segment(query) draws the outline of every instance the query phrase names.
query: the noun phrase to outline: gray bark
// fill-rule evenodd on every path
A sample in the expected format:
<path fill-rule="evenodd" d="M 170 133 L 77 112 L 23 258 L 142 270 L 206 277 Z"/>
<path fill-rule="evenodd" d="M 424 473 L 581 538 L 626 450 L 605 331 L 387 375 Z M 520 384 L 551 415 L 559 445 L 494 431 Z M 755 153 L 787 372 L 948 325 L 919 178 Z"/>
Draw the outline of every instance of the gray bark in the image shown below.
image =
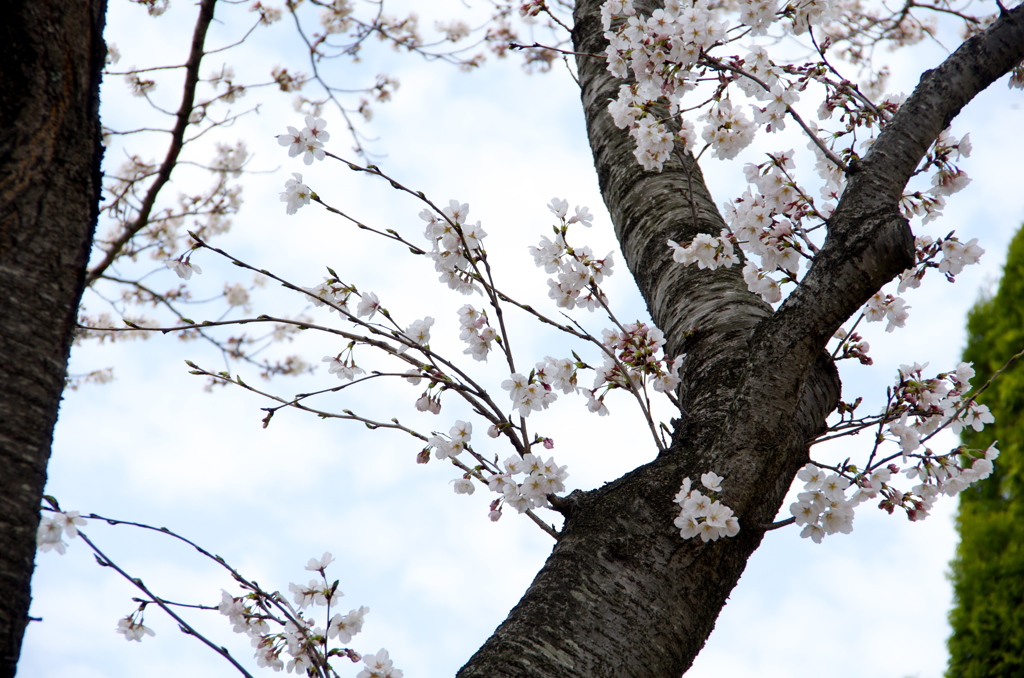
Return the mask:
<path fill-rule="evenodd" d="M 63 2 L 55 0 L 22 0 L 4 3 L 0 31 L 0 307 L 0 678 L 13 677 L 28 616 L 39 512 L 50 449 L 98 207 L 102 150 L 98 113 L 98 90 L 105 49 L 102 39 L 106 0 Z"/>
<path fill-rule="evenodd" d="M 1024 5 L 1013 10 L 980 35 L 969 40 L 921 82 L 856 169 L 830 223 L 826 242 L 800 286 L 775 313 L 747 290 L 738 269 L 705 271 L 673 264 L 665 240 L 690 240 L 698 231 L 717 235 L 723 222 L 692 156 L 668 163 L 660 174 L 644 172 L 632 156 L 633 142 L 613 125 L 606 108 L 621 83 L 606 72 L 602 59 L 577 58 L 584 110 L 601 190 L 626 259 L 657 325 L 665 332 L 669 356 L 685 353 L 680 394 L 684 410 L 668 452 L 598 490 L 570 495 L 563 534 L 524 597 L 484 645 L 459 672 L 459 677 L 676 677 L 684 673 L 702 647 L 726 599 L 777 512 L 798 468 L 808 461 L 808 441 L 821 431 L 840 394 L 839 376 L 823 348 L 836 329 L 876 291 L 913 263 L 913 235 L 896 207 L 902 190 L 931 142 L 970 99 L 1024 58 Z M 740 517 L 740 535 L 708 544 L 680 538 L 672 523 L 678 508 L 671 502 L 683 477 L 697 478 L 711 469 L 727 478 L 723 500 Z M 576 0 L 574 42 L 577 53 L 602 54 L 605 47 L 599 16 L 600 0 Z M 638 11 L 649 14 L 655 2 L 636 2 Z"/>

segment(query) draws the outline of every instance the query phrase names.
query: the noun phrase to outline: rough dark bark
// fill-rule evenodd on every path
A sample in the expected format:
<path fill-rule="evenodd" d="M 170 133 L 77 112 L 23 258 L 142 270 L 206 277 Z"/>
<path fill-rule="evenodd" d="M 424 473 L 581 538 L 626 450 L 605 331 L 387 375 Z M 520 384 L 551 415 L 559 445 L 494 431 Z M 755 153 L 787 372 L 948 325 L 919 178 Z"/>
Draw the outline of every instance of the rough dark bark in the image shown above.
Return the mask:
<path fill-rule="evenodd" d="M 63 2 L 55 0 L 22 0 L 5 3 L 0 29 L 0 299 L 0 635 L 0 678 L 13 677 L 28 616 L 39 512 L 50 449 L 98 207 L 102 150 L 98 114 L 99 81 L 105 53 L 102 37 L 106 0 Z"/>
<path fill-rule="evenodd" d="M 665 240 L 687 240 L 698 232 L 718 233 L 723 223 L 692 156 L 668 163 L 660 174 L 643 172 L 632 156 L 633 142 L 613 125 L 605 107 L 620 86 L 599 59 L 580 57 L 577 62 L 589 134 L 601 190 L 626 258 L 656 323 L 666 333 L 668 355 L 685 353 L 680 394 L 685 412 L 668 453 L 597 490 L 573 495 L 562 536 L 521 602 L 459 674 L 460 678 L 640 676 L 676 678 L 689 667 L 711 631 L 723 605 L 780 506 L 797 470 L 808 459 L 808 441 L 822 428 L 839 395 L 839 379 L 823 348 L 836 329 L 876 291 L 913 263 L 913 236 L 896 206 L 904 186 L 929 145 L 966 102 L 1024 58 L 1024 7 L 1017 7 L 980 36 L 970 39 L 939 68 L 928 72 L 852 176 L 833 217 L 825 245 L 801 285 L 775 314 L 748 291 L 737 268 L 707 272 L 673 264 Z M 707 544 L 680 539 L 672 524 L 676 511 L 672 501 L 683 477 L 695 478 L 711 469 L 727 478 L 723 502 L 734 509 L 743 526 L 738 537 Z M 576 0 L 575 51 L 600 55 L 604 50 L 598 0 Z M 635 2 L 639 12 L 649 14 L 657 2 Z"/>

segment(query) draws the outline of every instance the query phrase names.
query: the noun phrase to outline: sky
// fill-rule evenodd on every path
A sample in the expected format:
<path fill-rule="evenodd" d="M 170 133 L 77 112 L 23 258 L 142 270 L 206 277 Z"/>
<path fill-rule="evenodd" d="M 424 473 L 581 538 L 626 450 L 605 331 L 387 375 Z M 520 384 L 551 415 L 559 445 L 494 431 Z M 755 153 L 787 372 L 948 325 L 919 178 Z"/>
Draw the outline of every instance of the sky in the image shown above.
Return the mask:
<path fill-rule="evenodd" d="M 327 570 L 345 593 L 341 610 L 369 606 L 364 630 L 350 645 L 364 653 L 386 647 L 406 676 L 453 676 L 519 599 L 551 549 L 551 537 L 511 510 L 496 524 L 487 520 L 489 494 L 454 495 L 455 469 L 440 463 L 414 464 L 420 443 L 400 434 L 283 410 L 263 429 L 265 399 L 236 387 L 205 389 L 205 379 L 189 374 L 185 359 L 217 372 L 226 366 L 212 348 L 164 334 L 143 340 L 81 344 L 71 352 L 72 375 L 113 366 L 115 381 L 66 392 L 57 426 L 47 488 L 64 509 L 167 527 L 215 553 L 270 590 L 308 581 L 306 561 L 330 551 L 337 561 Z M 336 61 L 327 74 L 344 87 L 357 87 L 384 71 L 402 81 L 393 101 L 375 106 L 374 120 L 363 124 L 378 164 L 393 177 L 441 205 L 452 199 L 469 203 L 471 220 L 481 219 L 501 288 L 552 312 L 544 277 L 525 250 L 552 226 L 546 203 L 556 196 L 595 212 L 594 228 L 575 235 L 600 254 L 618 250 L 598 191 L 575 84 L 562 66 L 547 74 L 524 75 L 516 54 L 469 73 L 374 44 L 357 64 Z M 792 528 L 771 532 L 753 557 L 688 677 L 821 675 L 938 678 L 944 670 L 950 589 L 945 575 L 956 544 L 953 501 L 946 498 L 923 524 L 862 507 L 853 532 L 813 544 Z M 232 110 L 261 107 L 218 132 L 218 141 L 244 140 L 251 154 L 240 213 L 216 244 L 249 263 L 305 287 L 319 283 L 329 266 L 362 290 L 372 290 L 403 324 L 428 315 L 437 318 L 431 347 L 461 356 L 456 310 L 470 300 L 436 286 L 432 266 L 312 205 L 289 217 L 277 196 L 295 171 L 326 201 L 374 228 L 394 228 L 415 243 L 420 237 L 419 202 L 334 161 L 305 166 L 273 138 L 302 123 L 288 96 L 261 89 L 239 100 Z M 954 368 L 964 344 L 965 311 L 998 280 L 1005 247 L 1024 216 L 1014 160 L 1023 156 L 1021 95 L 1003 80 L 970 104 L 952 125 L 955 136 L 970 132 L 975 152 L 961 165 L 974 180 L 924 232 L 978 239 L 987 254 L 952 285 L 931 273 L 922 288 L 906 295 L 912 313 L 905 329 L 888 335 L 879 324 L 864 326 L 875 366 L 843 365 L 844 400 L 865 396 L 865 408 L 878 409 L 900 363 L 928 362 L 935 372 Z M 232 675 L 233 668 L 154 609 L 147 609 L 144 622 L 157 634 L 136 644 L 115 633 L 118 619 L 134 611 L 136 590 L 74 540 L 65 555 L 38 554 L 32 611 L 19 676 L 139 677 Z M 608 401 L 614 416 L 598 418 L 585 411 L 583 398 L 567 398 L 530 419 L 532 427 L 555 439 L 554 457 L 569 468 L 569 489 L 592 489 L 653 458 L 655 450 L 625 398 Z M 83 530 L 111 560 L 166 599 L 212 605 L 237 588 L 217 565 L 163 535 L 92 521 Z M 123 53 L 118 68 L 184 62 L 195 8 L 180 1 L 156 19 L 135 4 L 112 1 L 106 37 Z M 440 431 L 470 414 L 451 398 L 437 417 L 413 410 L 420 390 L 404 384 L 382 389 L 322 395 L 317 404 Z M 301 47 L 284 21 L 202 68 L 205 75 L 229 61 L 241 80 L 260 79 L 276 64 L 302 65 Z M 799 137 L 762 135 L 735 161 L 704 160 L 706 182 L 720 203 L 743 192 L 742 163 L 762 160 L 765 152 L 805 147 Z M 524 365 L 574 349 L 561 338 L 510 313 L 510 339 Z M 943 59 L 943 47 L 930 43 L 901 55 L 877 54 L 893 68 L 891 92 L 910 92 L 921 72 Z M 124 129 L 142 126 L 147 109 L 113 76 L 102 87 L 104 124 Z M 252 284 L 252 278 L 206 250 L 193 256 L 204 272 L 192 280 L 196 299 L 215 297 L 226 283 Z M 337 321 L 272 283 L 252 291 L 253 314 L 311 315 L 324 324 Z M 620 255 L 606 290 L 625 322 L 648 317 Z M 252 651 L 222 616 L 207 612 L 189 618 L 249 667 Z M 339 383 L 320 368 L 312 375 L 264 382 L 242 371 L 247 383 L 285 397 Z M 276 352 L 302 355 L 311 365 L 345 347 L 330 337 L 306 332 Z M 230 44 L 245 32 L 245 6 L 224 9 L 212 29 L 214 45 Z M 126 149 L 155 158 L 163 154 L 158 134 L 138 141 L 111 140 L 107 167 L 117 168 Z M 161 262 L 143 259 L 125 272 L 142 272 L 153 287 L 172 288 L 177 281 Z M 328 107 L 329 151 L 354 160 L 339 116 Z M 847 439 L 820 453 L 825 460 L 863 454 L 866 441 Z M 177 96 L 172 73 L 162 76 L 153 100 L 173 111 Z M 483 10 L 454 1 L 429 6 L 441 19 Z M 202 173 L 182 169 L 171 188 L 187 192 L 201 188 Z M 495 387 L 507 374 L 494 358 L 478 374 Z M 192 318 L 217 319 L 222 308 L 215 302 L 195 307 Z M 110 310 L 101 296 L 86 294 L 88 312 Z M 592 332 L 601 331 L 601 318 L 577 315 Z M 429 31 L 435 18 L 420 6 L 420 26 Z"/>

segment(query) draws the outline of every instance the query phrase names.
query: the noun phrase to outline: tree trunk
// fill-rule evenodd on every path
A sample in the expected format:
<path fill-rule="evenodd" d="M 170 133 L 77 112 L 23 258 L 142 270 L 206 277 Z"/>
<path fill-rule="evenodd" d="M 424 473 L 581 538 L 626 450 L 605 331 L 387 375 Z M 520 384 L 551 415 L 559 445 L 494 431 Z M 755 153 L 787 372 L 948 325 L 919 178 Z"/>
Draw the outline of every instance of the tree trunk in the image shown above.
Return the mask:
<path fill-rule="evenodd" d="M 0 29 L 0 225 L 0 561 L 0 678 L 13 677 L 28 616 L 39 513 L 51 443 L 98 209 L 102 150 L 98 113 L 99 80 L 106 52 L 102 37 L 106 0 L 63 2 L 55 0 L 22 0 L 5 3 Z"/>
<path fill-rule="evenodd" d="M 821 431 L 840 394 L 838 374 L 823 348 L 836 329 L 878 289 L 914 263 L 913 235 L 897 209 L 902 190 L 930 143 L 970 99 L 1024 58 L 1024 5 L 1008 13 L 984 33 L 968 41 L 939 68 L 928 72 L 856 170 L 830 223 L 826 242 L 800 286 L 775 313 L 748 291 L 738 268 L 703 271 L 673 263 L 665 240 L 687 241 L 700 231 L 716 235 L 724 225 L 692 156 L 667 163 L 661 173 L 644 172 L 633 157 L 633 140 L 614 126 L 606 108 L 621 83 L 606 71 L 603 58 L 577 57 L 583 104 L 600 186 L 626 260 L 658 326 L 666 333 L 668 356 L 685 354 L 680 395 L 683 408 L 670 449 L 655 460 L 598 489 L 571 494 L 562 536 L 522 600 L 458 675 L 462 677 L 679 677 L 699 653 L 726 599 L 777 512 L 798 468 L 808 461 L 808 442 Z M 707 470 L 725 476 L 723 501 L 741 518 L 738 536 L 709 543 L 681 539 L 672 522 L 679 509 L 672 500 L 685 476 L 697 480 Z M 599 11 L 603 0 L 576 0 L 574 38 L 577 53 L 604 54 Z M 657 2 L 635 2 L 638 12 L 649 15 Z"/>

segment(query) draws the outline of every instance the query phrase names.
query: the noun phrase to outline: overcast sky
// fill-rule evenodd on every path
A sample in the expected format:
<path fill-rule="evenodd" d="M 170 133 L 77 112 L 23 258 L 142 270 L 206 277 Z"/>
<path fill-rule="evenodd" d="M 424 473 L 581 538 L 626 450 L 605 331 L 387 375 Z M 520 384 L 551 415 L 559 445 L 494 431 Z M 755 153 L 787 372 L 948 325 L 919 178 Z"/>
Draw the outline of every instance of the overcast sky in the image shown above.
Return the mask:
<path fill-rule="evenodd" d="M 487 520 L 488 492 L 458 497 L 449 482 L 460 475 L 444 463 L 414 464 L 420 443 L 401 434 L 284 410 L 263 430 L 264 399 L 235 387 L 205 390 L 203 378 L 189 375 L 186 358 L 215 371 L 226 367 L 211 347 L 159 334 L 144 341 L 81 345 L 72 352 L 72 374 L 113 366 L 115 381 L 65 393 L 46 488 L 67 509 L 167 527 L 213 551 L 269 590 L 307 581 L 306 561 L 328 551 L 338 560 L 328 570 L 345 593 L 341 611 L 365 605 L 372 611 L 351 646 L 365 653 L 386 647 L 407 677 L 450 677 L 506 616 L 550 551 L 552 539 L 511 509 L 497 524 Z M 499 285 L 551 312 L 544 275 L 526 251 L 552 224 L 545 203 L 557 196 L 595 212 L 594 228 L 578 235 L 599 254 L 618 249 L 597 186 L 575 84 L 562 66 L 545 75 L 524 75 L 517 55 L 470 73 L 372 45 L 359 65 L 338 61 L 325 75 L 343 87 L 358 87 L 385 71 L 402 81 L 392 102 L 376 106 L 373 121 L 363 125 L 386 172 L 440 204 L 458 198 L 487 231 Z M 853 532 L 813 544 L 792 527 L 770 533 L 752 559 L 689 676 L 858 676 L 939 678 L 944 670 L 950 588 L 944 576 L 955 547 L 954 502 L 946 498 L 923 524 L 862 506 Z M 456 310 L 469 300 L 436 285 L 432 266 L 312 205 L 289 218 L 277 196 L 290 172 L 299 172 L 324 200 L 376 228 L 394 228 L 415 243 L 421 238 L 420 203 L 330 160 L 307 168 L 278 145 L 274 136 L 303 123 L 287 97 L 261 90 L 239 100 L 233 110 L 262 105 L 216 138 L 244 140 L 252 154 L 242 210 L 217 244 L 240 258 L 300 285 L 316 285 L 330 266 L 344 279 L 376 293 L 403 325 L 427 315 L 437 318 L 431 347 L 461 357 Z M 987 254 L 952 285 L 930 272 L 923 287 L 906 295 L 912 313 L 906 329 L 887 335 L 880 323 L 865 327 L 875 366 L 843 365 L 844 401 L 864 395 L 867 411 L 877 411 L 899 363 L 929 362 L 935 372 L 953 368 L 963 347 L 965 311 L 998 278 L 1006 244 L 1024 216 L 1017 160 L 1023 156 L 1021 93 L 1002 80 L 969 105 L 952 127 L 956 137 L 970 131 L 975 153 L 962 165 L 974 181 L 950 201 L 945 217 L 922 232 L 979 239 Z M 115 633 L 118 619 L 135 610 L 135 589 L 109 569 L 98 567 L 85 544 L 73 540 L 66 555 L 38 555 L 32 615 L 18 675 L 132 678 L 231 675 L 234 669 L 152 607 L 144 619 L 157 635 L 131 644 Z M 595 487 L 654 457 L 654 448 L 625 397 L 609 399 L 613 417 L 599 418 L 587 412 L 582 398 L 569 398 L 531 419 L 532 429 L 554 438 L 557 462 L 569 465 L 569 489 Z M 120 566 L 169 600 L 216 605 L 222 590 L 239 591 L 216 565 L 164 536 L 92 523 L 84 531 Z M 159 20 L 120 0 L 112 1 L 106 35 L 123 53 L 119 67 L 183 62 L 196 8 L 179 1 Z M 381 389 L 372 384 L 361 391 L 323 396 L 319 407 L 400 420 L 421 431 L 443 431 L 470 413 L 449 398 L 438 417 L 412 409 L 421 390 L 405 384 Z M 243 80 L 264 78 L 274 64 L 303 65 L 294 32 L 284 22 L 224 56 Z M 742 163 L 763 160 L 765 152 L 806 147 L 797 136 L 762 136 L 734 161 L 705 160 L 701 166 L 719 204 L 743 191 Z M 579 348 L 513 314 L 510 336 L 523 366 Z M 104 124 L 118 128 L 144 127 L 139 100 L 129 97 L 120 78 L 110 78 L 102 91 Z M 910 92 L 921 72 L 944 58 L 941 46 L 929 43 L 892 60 L 891 92 Z M 207 251 L 194 255 L 204 274 L 194 279 L 196 299 L 216 295 L 226 283 L 251 283 L 252 278 Z M 648 317 L 620 255 L 607 290 L 624 322 Z M 314 313 L 303 299 L 272 285 L 253 292 L 253 315 Z M 197 627 L 252 666 L 249 643 L 215 612 L 195 615 Z M 265 383 L 241 370 L 249 383 L 285 397 L 339 383 L 320 368 L 311 376 Z M 345 347 L 332 338 L 308 333 L 282 349 L 315 364 Z M 244 8 L 222 9 L 211 44 L 228 44 L 245 31 L 236 20 Z M 329 151 L 349 157 L 350 141 L 336 112 L 328 108 Z M 160 262 L 142 261 L 152 286 L 168 290 L 178 281 Z M 828 461 L 861 455 L 868 443 L 851 439 L 821 453 Z M 173 111 L 180 96 L 170 80 L 159 85 L 155 100 Z M 508 377 L 494 357 L 487 366 L 471 363 L 487 384 Z M 458 17 L 468 11 L 456 1 L 430 4 L 437 16 Z M 479 448 L 504 458 L 512 451 L 490 445 L 478 421 Z M 182 172 L 172 190 L 195 191 L 197 175 Z M 120 165 L 124 146 L 116 140 L 108 151 L 108 168 Z M 192 318 L 217 319 L 219 305 L 196 306 Z M 86 294 L 88 312 L 109 311 L 101 297 Z M 597 334 L 605 323 L 586 313 L 576 316 Z M 160 158 L 164 148 L 155 142 L 133 152 Z M 221 64 L 214 55 L 203 69 L 204 76 Z"/>

